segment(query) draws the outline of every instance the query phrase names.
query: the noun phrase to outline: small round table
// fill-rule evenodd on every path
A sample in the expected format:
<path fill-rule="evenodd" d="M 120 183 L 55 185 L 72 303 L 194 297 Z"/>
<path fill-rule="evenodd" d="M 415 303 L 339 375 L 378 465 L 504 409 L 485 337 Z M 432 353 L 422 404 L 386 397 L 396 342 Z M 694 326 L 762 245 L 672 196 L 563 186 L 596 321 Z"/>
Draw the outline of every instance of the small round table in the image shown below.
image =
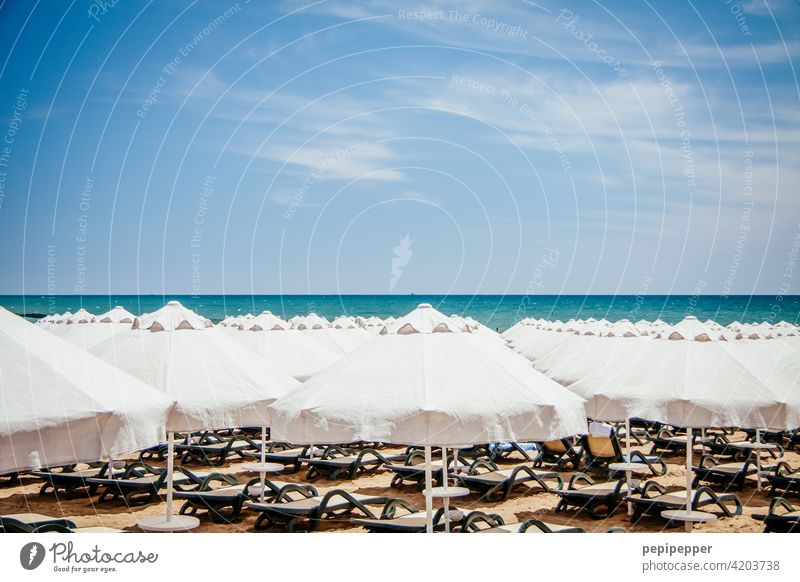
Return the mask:
<path fill-rule="evenodd" d="M 163 515 L 145 517 L 138 522 L 138 526 L 145 532 L 173 532 L 188 531 L 199 526 L 199 519 L 193 516 L 183 515 L 175 515 L 168 517 Z"/>
<path fill-rule="evenodd" d="M 284 465 L 278 463 L 258 462 L 249 462 L 241 465 L 242 470 L 249 472 L 259 473 L 260 479 L 260 502 L 264 501 L 266 473 L 280 473 L 285 469 Z"/>
<path fill-rule="evenodd" d="M 607 466 L 610 471 L 625 471 L 627 484 L 627 495 L 629 498 L 632 492 L 631 487 L 631 479 L 633 473 L 640 474 L 645 474 L 650 472 L 650 468 L 646 463 L 624 462 L 617 463 L 612 463 Z M 631 502 L 627 502 L 628 515 L 633 515 L 633 506 Z"/>
<path fill-rule="evenodd" d="M 455 498 L 465 496 L 470 494 L 470 490 L 468 488 L 460 487 L 446 487 L 441 486 L 428 489 L 426 489 L 423 494 L 432 498 L 439 498 L 443 499 L 445 523 L 445 530 L 448 534 L 450 531 L 450 507 L 449 503 L 451 498 Z"/>
<path fill-rule="evenodd" d="M 660 513 L 662 517 L 671 521 L 676 521 L 685 522 L 686 532 L 691 532 L 693 523 L 703 523 L 717 520 L 717 515 L 706 512 L 693 510 L 689 511 L 683 509 L 679 510 L 667 510 Z"/>
<path fill-rule="evenodd" d="M 756 451 L 757 479 L 757 490 L 761 492 L 762 486 L 761 456 L 757 451 L 768 450 L 777 450 L 777 445 L 772 443 L 750 442 L 735 442 L 728 445 L 730 447 L 742 450 L 751 451 Z"/>

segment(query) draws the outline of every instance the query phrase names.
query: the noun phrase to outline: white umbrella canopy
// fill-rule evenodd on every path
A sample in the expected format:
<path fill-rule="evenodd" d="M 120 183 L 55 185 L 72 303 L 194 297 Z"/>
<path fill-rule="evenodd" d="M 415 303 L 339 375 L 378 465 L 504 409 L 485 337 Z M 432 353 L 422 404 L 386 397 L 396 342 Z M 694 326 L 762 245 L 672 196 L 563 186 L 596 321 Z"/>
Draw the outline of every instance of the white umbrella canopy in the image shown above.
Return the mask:
<path fill-rule="evenodd" d="M 88 349 L 109 339 L 120 334 L 131 332 L 131 324 L 119 323 L 115 323 L 101 324 L 96 321 L 90 324 L 82 325 L 54 326 L 48 329 L 49 332 L 67 341 L 72 344 L 84 349 Z"/>
<path fill-rule="evenodd" d="M 91 323 L 95 320 L 95 316 L 83 308 L 81 308 L 66 319 L 66 323 L 71 324 L 84 324 Z"/>
<path fill-rule="evenodd" d="M 728 351 L 724 342 L 671 341 L 663 340 L 641 341 L 631 340 L 629 350 L 621 350 L 613 357 L 609 357 L 603 365 L 570 385 L 569 389 L 586 399 L 586 415 L 597 420 L 622 421 L 633 416 L 661 421 L 672 425 L 699 428 L 718 426 L 736 426 L 746 428 L 773 427 L 775 420 L 783 416 L 782 403 L 764 382 L 749 370 Z"/>
<path fill-rule="evenodd" d="M 360 327 L 356 321 L 355 318 L 347 316 L 340 316 L 331 321 L 331 327 L 339 329 L 347 329 L 358 328 Z"/>
<path fill-rule="evenodd" d="M 300 381 L 304 381 L 340 358 L 339 354 L 298 330 L 288 330 L 284 331 L 239 331 L 228 336 L 248 349 L 277 370 Z"/>
<path fill-rule="evenodd" d="M 192 329 L 196 330 L 208 328 L 213 326 L 211 321 L 199 315 L 193 311 L 185 307 L 179 301 L 169 301 L 164 307 L 152 313 L 142 315 L 134 320 L 133 329 L 149 330 L 154 332 Z"/>
<path fill-rule="evenodd" d="M 338 328 L 308 329 L 300 331 L 300 333 L 306 335 L 313 340 L 320 343 L 331 351 L 341 356 L 354 350 L 364 343 L 373 336 L 365 330 L 358 327 L 352 328 Z"/>
<path fill-rule="evenodd" d="M 695 316 L 687 316 L 676 324 L 661 331 L 661 337 L 666 339 L 677 340 L 687 340 L 703 342 L 714 341 L 719 341 L 723 333 L 701 322 Z"/>
<path fill-rule="evenodd" d="M 598 370 L 602 369 L 612 361 L 616 363 L 619 357 L 622 361 L 637 349 L 638 345 L 652 340 L 646 336 L 640 337 L 604 337 L 568 335 L 565 339 L 546 352 L 534 363 L 535 367 L 563 386 L 568 387 L 575 382 Z"/>
<path fill-rule="evenodd" d="M 172 400 L 133 377 L 80 349 L 0 308 L 0 474 L 42 467 L 92 461 L 149 447 L 161 442 L 165 433 L 165 421 L 174 404 Z"/>
<path fill-rule="evenodd" d="M 115 306 L 114 308 L 101 315 L 96 316 L 96 321 L 102 323 L 116 323 L 132 325 L 136 317 L 136 316 L 121 306 Z"/>
<path fill-rule="evenodd" d="M 438 332 L 440 324 L 451 320 L 428 305 L 421 305 L 418 309 L 396 322 L 397 330 L 374 338 L 315 376 L 299 388 L 273 404 L 273 435 L 297 443 L 335 443 L 361 440 L 425 446 L 460 446 L 485 442 L 553 439 L 584 432 L 586 423 L 581 400 L 535 370 L 524 360 L 500 344 L 469 332 Z M 409 328 L 429 330 L 425 332 L 398 332 Z"/>
<path fill-rule="evenodd" d="M 327 319 L 312 312 L 305 317 L 301 317 L 292 323 L 291 327 L 298 330 L 313 329 L 322 329 L 329 328 L 331 324 Z"/>
<path fill-rule="evenodd" d="M 395 334 L 402 335 L 422 333 L 422 334 L 456 332 L 466 331 L 468 327 L 465 322 L 456 320 L 443 314 L 435 309 L 428 303 L 421 303 L 418 308 L 407 315 L 396 320 L 381 330 L 381 334 Z"/>
<path fill-rule="evenodd" d="M 240 346 L 231 336 L 217 329 L 190 330 L 180 329 L 174 331 L 154 332 L 141 330 L 115 336 L 91 348 L 92 353 L 165 393 L 178 402 L 168 421 L 168 430 L 181 432 L 238 426 L 268 426 L 270 422 L 269 405 L 277 398 L 285 394 L 297 386 L 297 382 Z"/>
<path fill-rule="evenodd" d="M 289 323 L 276 316 L 269 311 L 264 311 L 256 317 L 244 320 L 240 325 L 238 329 L 245 331 L 275 331 L 288 330 L 290 327 Z"/>

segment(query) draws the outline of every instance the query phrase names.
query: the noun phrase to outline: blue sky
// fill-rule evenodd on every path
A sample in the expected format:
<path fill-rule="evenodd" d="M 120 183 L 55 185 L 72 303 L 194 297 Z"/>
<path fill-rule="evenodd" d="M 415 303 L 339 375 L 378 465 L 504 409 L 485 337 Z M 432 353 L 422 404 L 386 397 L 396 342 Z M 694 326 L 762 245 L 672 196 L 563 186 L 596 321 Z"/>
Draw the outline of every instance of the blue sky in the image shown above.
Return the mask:
<path fill-rule="evenodd" d="M 2 247 L 1 293 L 649 293 L 788 294 L 800 289 L 800 266 L 793 265 L 800 243 L 800 97 L 796 66 L 800 56 L 800 4 L 790 1 L 630 2 L 227 2 L 31 2 L 7 0 L 0 4 L 0 240 Z"/>

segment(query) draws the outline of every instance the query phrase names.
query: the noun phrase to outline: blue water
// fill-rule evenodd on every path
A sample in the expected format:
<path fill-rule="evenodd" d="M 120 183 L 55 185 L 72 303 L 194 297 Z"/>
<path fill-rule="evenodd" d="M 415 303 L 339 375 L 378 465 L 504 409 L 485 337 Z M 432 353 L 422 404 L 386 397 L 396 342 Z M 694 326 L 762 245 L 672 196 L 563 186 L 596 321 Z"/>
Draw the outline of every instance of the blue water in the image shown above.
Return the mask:
<path fill-rule="evenodd" d="M 78 310 L 81 306 L 93 313 L 101 313 L 119 304 L 136 314 L 155 311 L 172 298 L 216 322 L 226 315 L 257 313 L 267 309 L 284 318 L 313 311 L 328 318 L 344 314 L 383 317 L 404 315 L 421 302 L 427 302 L 448 315 L 454 313 L 473 317 L 484 324 L 502 331 L 523 317 L 531 317 L 566 320 L 572 318 L 604 318 L 614 321 L 625 318 L 635 321 L 641 319 L 652 320 L 658 318 L 673 324 L 689 314 L 727 324 L 735 320 L 746 322 L 787 320 L 792 323 L 800 323 L 800 296 L 648 296 L 506 295 L 449 296 L 433 295 L 400 296 L 396 295 L 295 295 L 289 296 L 267 295 L 221 295 L 191 296 L 187 295 L 35 296 L 0 296 L 0 305 L 13 312 L 35 318 L 43 315 Z"/>

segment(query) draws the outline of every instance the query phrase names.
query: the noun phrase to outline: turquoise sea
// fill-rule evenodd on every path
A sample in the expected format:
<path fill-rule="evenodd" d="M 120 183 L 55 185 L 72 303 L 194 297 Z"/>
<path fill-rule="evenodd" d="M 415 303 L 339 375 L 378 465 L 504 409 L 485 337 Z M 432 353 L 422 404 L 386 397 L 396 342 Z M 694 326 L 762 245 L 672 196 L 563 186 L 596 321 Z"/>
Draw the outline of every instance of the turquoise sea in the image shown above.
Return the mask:
<path fill-rule="evenodd" d="M 175 299 L 208 318 L 218 321 L 227 315 L 254 313 L 269 310 L 284 318 L 315 312 L 330 319 L 341 314 L 386 317 L 403 315 L 422 302 L 428 302 L 444 313 L 471 316 L 490 327 L 504 330 L 522 318 L 529 317 L 566 320 L 572 318 L 605 318 L 612 321 L 626 318 L 633 321 L 660 319 L 673 323 L 689 314 L 727 324 L 735 320 L 742 322 L 768 321 L 773 323 L 783 320 L 793 323 L 800 323 L 800 296 L 702 296 L 566 295 L 476 295 L 472 296 L 460 295 L 233 295 L 67 295 L 49 296 L 35 295 L 17 296 L 0 296 L 0 305 L 13 312 L 34 319 L 50 314 L 76 310 L 82 307 L 93 313 L 101 313 L 119 304 L 136 314 L 155 311 L 169 300 Z"/>

